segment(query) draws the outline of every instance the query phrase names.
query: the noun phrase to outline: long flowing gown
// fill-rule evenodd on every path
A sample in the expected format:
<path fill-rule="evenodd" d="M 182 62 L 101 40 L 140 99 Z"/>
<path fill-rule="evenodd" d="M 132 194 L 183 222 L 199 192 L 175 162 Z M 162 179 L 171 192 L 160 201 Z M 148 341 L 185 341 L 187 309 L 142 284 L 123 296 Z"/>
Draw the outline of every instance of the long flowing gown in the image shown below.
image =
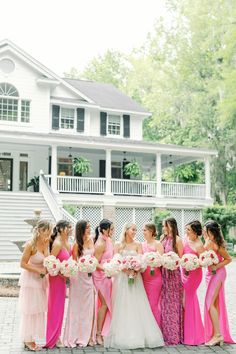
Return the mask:
<path fill-rule="evenodd" d="M 128 277 L 126 273 L 121 272 L 116 276 L 114 278 L 112 296 L 112 319 L 110 329 L 108 336 L 104 338 L 104 347 L 110 348 L 125 349 L 143 348 L 147 347 L 152 348 L 158 347 L 164 345 L 162 334 L 152 313 L 145 290 L 143 284 L 142 278 L 140 274 L 135 278 L 134 284 L 128 284 Z M 123 251 L 122 255 L 137 255 L 136 251 Z"/>
<path fill-rule="evenodd" d="M 160 328 L 161 324 L 161 314 L 160 301 L 161 297 L 162 281 L 162 275 L 160 269 L 161 268 L 155 268 L 154 275 L 150 275 L 150 267 L 147 267 L 147 268 L 142 274 L 143 283 L 149 302 L 154 316 Z M 152 252 L 156 252 L 155 247 L 150 246 L 147 242 L 143 242 L 145 243 L 142 243 L 142 247 L 143 253 Z"/>
<path fill-rule="evenodd" d="M 102 335 L 105 336 L 108 334 L 110 326 L 111 320 L 111 298 L 112 284 L 112 280 L 106 277 L 103 271 L 99 270 L 96 270 L 93 274 L 93 278 L 95 287 L 97 291 L 101 293 L 107 305 L 107 310 L 102 330 Z M 102 256 L 100 262 L 101 266 L 105 261 L 110 260 L 113 256 L 113 247 L 111 239 L 109 237 L 105 237 L 101 234 L 100 233 L 99 238 L 101 238 L 106 242 L 106 246 L 105 251 Z"/>
<path fill-rule="evenodd" d="M 20 329 L 20 336 L 23 342 L 30 342 L 41 341 L 45 342 L 45 325 L 47 306 L 47 297 L 46 293 L 47 283 L 47 277 L 41 278 L 39 274 L 23 269 L 19 281 L 20 288 L 19 299 L 19 309 L 21 314 Z M 39 269 L 43 268 L 44 255 L 38 251 L 33 255 L 29 258 L 29 264 Z"/>
<path fill-rule="evenodd" d="M 175 345 L 183 343 L 183 285 L 181 279 L 181 274 L 179 268 L 173 271 L 162 268 L 162 282 L 163 280 L 161 299 L 161 326 L 164 339 L 166 345 Z M 165 253 L 173 251 L 173 241 L 172 236 L 167 236 L 161 241 L 164 248 Z"/>
<path fill-rule="evenodd" d="M 97 293 L 93 282 L 93 278 L 86 273 L 82 272 L 78 272 L 78 275 L 70 278 L 69 299 L 68 309 L 63 342 L 66 347 L 75 347 L 78 345 L 83 347 L 87 346 L 90 338 L 95 342 L 96 338 L 96 310 L 95 306 L 97 298 Z M 94 255 L 94 248 L 89 249 L 83 249 L 83 255 Z"/>
<path fill-rule="evenodd" d="M 49 281 L 48 304 L 47 326 L 46 335 L 46 343 L 45 348 L 53 348 L 56 344 L 60 337 L 61 333 L 62 325 L 63 321 L 64 311 L 66 292 L 66 281 L 61 275 L 53 276 L 49 276 Z M 57 258 L 61 261 L 69 259 L 70 253 L 66 248 L 62 248 L 57 256 Z"/>
<path fill-rule="evenodd" d="M 186 275 L 186 271 L 182 270 L 182 279 L 184 290 L 184 344 L 191 345 L 199 345 L 204 343 L 204 329 L 200 311 L 199 303 L 197 294 L 197 290 L 202 280 L 202 268 L 198 268 L 189 272 L 189 275 Z M 184 254 L 193 254 L 198 256 L 197 252 L 196 252 L 191 248 L 186 240 L 184 244 Z"/>
<path fill-rule="evenodd" d="M 224 283 L 226 279 L 226 271 L 225 267 L 220 267 L 222 268 L 217 269 L 215 275 L 212 275 L 210 269 L 207 270 L 206 277 L 206 283 L 207 287 L 205 299 L 204 310 L 205 339 L 205 342 L 208 342 L 212 338 L 213 334 L 213 328 L 209 312 L 210 306 L 212 302 L 212 299 L 215 293 L 215 289 L 221 284 L 218 297 L 219 320 L 220 324 L 220 332 L 224 338 L 224 342 L 229 343 L 235 343 L 235 340 L 231 336 L 229 328 L 228 318 L 225 300 Z M 222 256 L 217 252 L 216 253 L 220 263 L 223 259 Z"/>

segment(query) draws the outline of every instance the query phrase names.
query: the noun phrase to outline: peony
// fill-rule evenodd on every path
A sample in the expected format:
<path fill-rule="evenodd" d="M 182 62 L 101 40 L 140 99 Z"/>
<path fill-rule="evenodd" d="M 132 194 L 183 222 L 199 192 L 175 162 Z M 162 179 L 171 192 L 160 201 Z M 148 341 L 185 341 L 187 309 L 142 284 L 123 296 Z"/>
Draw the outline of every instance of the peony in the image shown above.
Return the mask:
<path fill-rule="evenodd" d="M 96 269 L 98 265 L 98 260 L 92 255 L 83 255 L 85 256 L 81 256 L 78 261 L 78 267 L 80 272 L 83 272 L 88 273 L 88 276 L 91 276 L 92 274 Z"/>
<path fill-rule="evenodd" d="M 181 259 L 180 261 L 181 267 L 185 269 L 185 274 L 188 275 L 189 275 L 189 271 L 196 269 L 200 266 L 200 264 L 199 260 L 197 256 L 193 254 L 184 254 Z"/>
<path fill-rule="evenodd" d="M 140 271 L 142 266 L 142 261 L 141 263 L 140 257 L 136 256 L 125 256 L 123 259 L 122 264 L 122 268 L 127 270 L 128 272 L 128 282 L 129 284 L 133 284 L 134 283 L 134 279 L 138 271 Z"/>
<path fill-rule="evenodd" d="M 167 269 L 172 271 L 177 269 L 180 265 L 180 259 L 178 255 L 174 252 L 170 251 L 172 252 L 170 252 L 163 254 L 162 259 L 162 261 L 163 267 Z"/>
<path fill-rule="evenodd" d="M 71 258 L 67 259 L 69 260 L 65 260 L 61 262 L 61 266 L 60 273 L 66 277 L 70 277 L 75 276 L 78 272 L 78 263 L 74 260 Z"/>
<path fill-rule="evenodd" d="M 57 276 L 60 270 L 61 264 L 60 260 L 55 257 L 56 256 L 51 255 L 47 257 L 46 257 L 43 264 L 45 268 L 46 268 L 48 272 L 51 276 Z"/>
<path fill-rule="evenodd" d="M 162 265 L 162 257 L 159 252 L 148 252 L 143 255 L 143 260 L 145 265 L 150 267 L 150 275 L 154 275 L 155 273 L 155 268 L 163 266 Z"/>
<path fill-rule="evenodd" d="M 218 264 L 219 262 L 219 260 L 216 254 L 213 250 L 209 250 L 200 254 L 199 258 L 200 264 L 200 266 L 205 267 L 207 267 Z M 216 274 L 216 271 L 212 270 L 212 275 Z"/>

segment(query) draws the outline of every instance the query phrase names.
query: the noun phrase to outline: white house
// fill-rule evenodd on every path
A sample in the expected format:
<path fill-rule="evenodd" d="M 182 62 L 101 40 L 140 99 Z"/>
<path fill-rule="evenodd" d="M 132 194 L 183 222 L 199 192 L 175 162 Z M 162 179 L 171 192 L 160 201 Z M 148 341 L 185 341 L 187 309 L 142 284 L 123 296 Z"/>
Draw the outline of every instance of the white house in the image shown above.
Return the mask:
<path fill-rule="evenodd" d="M 62 79 L 7 39 L 0 43 L 0 257 L 11 259 L 19 256 L 17 249 L 10 241 L 19 238 L 28 237 L 23 219 L 32 216 L 34 207 L 43 207 L 43 217 L 50 215 L 56 219 L 61 216 L 69 217 L 61 206 L 66 204 L 75 205 L 75 218 L 88 218 L 94 227 L 103 216 L 113 219 L 116 225 L 116 236 L 120 233 L 122 225 L 129 220 L 137 223 L 139 238 L 143 223 L 151 219 L 155 208 L 168 208 L 177 219 L 182 233 L 184 224 L 192 219 L 201 217 L 201 208 L 212 203 L 210 192 L 210 158 L 217 153 L 212 150 L 154 143 L 142 140 L 142 122 L 151 115 L 147 110 L 111 85 L 82 80 Z M 166 183 L 162 181 L 162 171 L 170 165 L 175 166 L 195 160 L 205 161 L 205 184 Z M 92 172 L 83 176 L 76 176 L 73 167 L 73 158 L 83 156 L 91 161 Z M 128 179 L 124 174 L 124 165 L 134 159 L 141 165 L 145 178 Z M 27 183 L 33 176 L 40 176 L 40 192 L 27 191 Z"/>

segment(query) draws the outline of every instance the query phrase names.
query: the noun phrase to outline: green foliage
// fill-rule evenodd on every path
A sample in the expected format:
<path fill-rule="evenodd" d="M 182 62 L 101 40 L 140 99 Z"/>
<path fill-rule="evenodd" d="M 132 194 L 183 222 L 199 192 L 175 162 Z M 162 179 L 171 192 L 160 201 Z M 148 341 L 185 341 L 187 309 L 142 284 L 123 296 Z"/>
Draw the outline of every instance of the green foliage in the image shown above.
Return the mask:
<path fill-rule="evenodd" d="M 141 170 L 140 166 L 137 161 L 133 161 L 129 162 L 129 163 L 125 165 L 124 170 L 124 174 L 127 176 L 132 176 L 136 177 L 140 175 L 141 175 Z"/>
<path fill-rule="evenodd" d="M 27 184 L 27 188 L 29 187 L 33 187 L 34 192 L 39 192 L 39 176 L 34 176 Z"/>
<path fill-rule="evenodd" d="M 154 220 L 155 226 L 156 224 L 158 239 L 162 234 L 162 221 L 166 218 L 167 218 L 171 216 L 171 212 L 165 209 L 156 209 L 155 216 L 154 215 Z"/>
<path fill-rule="evenodd" d="M 76 173 L 80 174 L 84 174 L 88 173 L 92 171 L 91 166 L 91 164 L 89 160 L 81 156 L 78 158 L 74 158 L 73 163 L 73 168 Z"/>
<path fill-rule="evenodd" d="M 204 167 L 202 162 L 196 161 L 198 162 L 194 162 L 186 164 L 180 165 L 174 168 L 170 167 L 166 169 L 163 173 L 163 180 L 169 182 L 190 183 L 204 183 Z"/>
<path fill-rule="evenodd" d="M 236 225 L 236 206 L 229 206 L 213 205 L 215 206 L 205 208 L 203 211 L 203 218 L 205 223 L 208 220 L 213 220 L 219 223 L 221 226 L 223 234 L 227 241 L 229 239 L 228 234 L 229 234 L 229 230 L 231 227 Z"/>
<path fill-rule="evenodd" d="M 63 207 L 67 212 L 73 216 L 74 216 L 77 209 L 77 206 L 73 205 L 66 204 L 64 205 L 63 206 Z"/>

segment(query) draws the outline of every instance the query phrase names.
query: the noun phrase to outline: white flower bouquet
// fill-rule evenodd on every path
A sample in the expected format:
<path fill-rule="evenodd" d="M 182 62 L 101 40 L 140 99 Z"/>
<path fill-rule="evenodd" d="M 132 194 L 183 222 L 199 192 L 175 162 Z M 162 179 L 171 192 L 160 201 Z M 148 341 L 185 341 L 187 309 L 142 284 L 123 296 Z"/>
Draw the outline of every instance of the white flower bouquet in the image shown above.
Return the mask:
<path fill-rule="evenodd" d="M 60 270 L 61 264 L 60 260 L 55 257 L 56 256 L 51 255 L 47 257 L 44 260 L 43 264 L 44 266 L 47 270 L 49 274 L 49 275 L 54 276 L 58 275 L 58 274 Z"/>
<path fill-rule="evenodd" d="M 92 255 L 84 255 L 78 259 L 78 267 L 80 272 L 83 272 L 88 273 L 88 276 L 91 276 L 92 274 L 96 269 L 98 265 L 98 262 L 97 258 Z"/>
<path fill-rule="evenodd" d="M 110 278 L 115 275 L 119 273 L 119 272 L 122 268 L 122 261 L 123 259 L 121 255 L 117 254 L 110 260 L 107 260 L 107 261 L 103 263 L 103 267 L 104 271 L 106 277 Z"/>
<path fill-rule="evenodd" d="M 148 252 L 143 254 L 143 260 L 145 265 L 150 267 L 150 275 L 152 275 L 152 277 L 155 273 L 155 268 L 163 266 L 162 265 L 162 257 L 159 252 Z"/>
<path fill-rule="evenodd" d="M 180 263 L 180 259 L 178 255 L 174 252 L 170 251 L 170 252 L 163 254 L 162 259 L 162 263 L 163 267 L 167 269 L 172 271 L 177 269 L 179 267 Z"/>
<path fill-rule="evenodd" d="M 194 270 L 200 267 L 200 263 L 199 259 L 196 255 L 192 254 L 184 254 L 181 259 L 180 261 L 181 267 L 185 269 L 185 273 L 188 277 L 190 271 L 193 270 Z"/>
<path fill-rule="evenodd" d="M 213 250 L 209 250 L 200 254 L 199 258 L 200 264 L 200 266 L 205 267 L 207 267 L 218 264 L 219 262 L 219 260 L 216 254 Z M 212 270 L 212 275 L 216 274 L 216 271 L 214 270 Z"/>
<path fill-rule="evenodd" d="M 60 273 L 66 277 L 71 278 L 69 277 L 75 276 L 78 272 L 78 263 L 70 257 L 68 260 L 65 260 L 61 262 L 61 266 Z"/>

